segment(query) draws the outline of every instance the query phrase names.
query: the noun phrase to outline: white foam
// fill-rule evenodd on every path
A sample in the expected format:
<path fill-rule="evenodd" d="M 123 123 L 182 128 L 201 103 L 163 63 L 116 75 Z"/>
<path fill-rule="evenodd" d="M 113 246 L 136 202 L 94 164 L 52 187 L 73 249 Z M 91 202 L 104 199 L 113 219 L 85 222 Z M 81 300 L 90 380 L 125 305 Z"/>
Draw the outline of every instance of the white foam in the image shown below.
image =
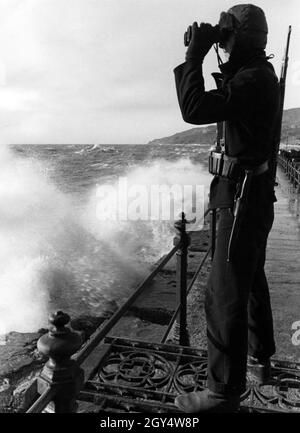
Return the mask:
<path fill-rule="evenodd" d="M 47 171 L 42 163 L 30 158 L 18 157 L 2 145 L 0 149 L 0 335 L 12 331 L 27 332 L 36 330 L 47 325 L 47 315 L 55 304 L 59 308 L 65 308 L 68 313 L 86 305 L 94 306 L 100 315 L 103 297 L 120 299 L 130 294 L 133 286 L 149 272 L 149 264 L 158 259 L 171 248 L 174 234 L 173 223 L 157 221 L 98 221 L 96 213 L 96 199 L 95 188 L 88 192 L 91 197 L 87 206 L 83 209 L 73 206 L 69 197 L 61 192 L 47 177 Z M 183 185 L 194 183 L 208 185 L 210 178 L 202 167 L 192 163 L 188 158 L 173 162 L 158 160 L 132 168 L 127 174 L 128 185 L 137 184 L 151 186 L 153 182 L 171 185 L 175 183 Z"/>
<path fill-rule="evenodd" d="M 71 214 L 69 203 L 65 196 L 56 189 L 47 179 L 42 166 L 33 160 L 15 157 L 6 147 L 2 146 L 0 152 L 0 313 L 0 334 L 12 331 L 27 331 L 36 330 L 47 323 L 47 315 L 49 295 L 48 290 L 43 280 L 43 275 L 48 268 L 53 265 L 53 259 L 64 241 L 61 221 L 66 220 Z"/>

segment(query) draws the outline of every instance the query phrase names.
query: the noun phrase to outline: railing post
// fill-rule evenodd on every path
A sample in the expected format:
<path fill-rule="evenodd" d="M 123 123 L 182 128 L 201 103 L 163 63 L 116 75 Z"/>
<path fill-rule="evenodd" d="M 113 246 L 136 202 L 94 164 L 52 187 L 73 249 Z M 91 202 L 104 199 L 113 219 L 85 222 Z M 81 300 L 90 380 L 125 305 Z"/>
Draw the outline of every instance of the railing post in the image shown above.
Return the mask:
<path fill-rule="evenodd" d="M 186 231 L 186 222 L 184 211 L 181 215 L 181 220 L 175 222 L 174 226 L 177 233 L 174 239 L 174 245 L 180 245 L 176 255 L 176 278 L 177 300 L 177 304 L 180 304 L 180 308 L 174 327 L 174 332 L 173 337 L 180 345 L 187 346 L 189 345 L 189 336 L 187 328 L 187 264 L 188 248 L 190 241 L 189 237 Z"/>
<path fill-rule="evenodd" d="M 211 260 L 213 260 L 214 255 L 215 251 L 216 241 L 216 229 L 217 215 L 217 211 L 216 209 L 212 209 L 210 212 L 210 230 L 211 248 Z"/>
<path fill-rule="evenodd" d="M 49 360 L 45 365 L 38 379 L 38 393 L 41 394 L 49 388 L 55 388 L 55 396 L 53 397 L 54 413 L 69 413 L 76 412 L 76 397 L 83 385 L 84 379 L 83 371 L 71 357 L 82 345 L 82 336 L 78 333 L 65 326 L 69 323 L 70 317 L 61 311 L 50 315 L 49 320 L 51 324 L 49 328 L 49 332 L 41 337 L 38 341 L 37 346 L 39 351 L 44 355 L 49 356 Z"/>

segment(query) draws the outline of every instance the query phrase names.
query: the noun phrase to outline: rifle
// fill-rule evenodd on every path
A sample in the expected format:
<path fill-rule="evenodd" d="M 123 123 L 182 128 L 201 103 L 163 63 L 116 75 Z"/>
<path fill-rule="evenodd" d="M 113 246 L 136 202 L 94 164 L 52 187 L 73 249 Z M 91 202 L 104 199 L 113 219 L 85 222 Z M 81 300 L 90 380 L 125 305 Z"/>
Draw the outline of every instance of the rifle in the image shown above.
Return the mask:
<path fill-rule="evenodd" d="M 278 155 L 280 146 L 281 139 L 282 125 L 283 114 L 285 91 L 285 86 L 286 82 L 287 72 L 289 57 L 288 58 L 289 51 L 291 31 L 291 25 L 289 25 L 288 32 L 286 47 L 281 67 L 281 71 L 279 83 L 279 101 L 278 114 L 276 118 L 275 130 L 274 137 L 274 146 L 275 150 L 273 155 L 270 161 L 270 173 L 274 182 L 274 185 L 277 186 L 276 180 L 277 160 Z"/>
<path fill-rule="evenodd" d="M 214 151 L 216 152 L 220 152 L 225 149 L 224 148 L 224 123 L 224 121 L 217 122 L 217 134 Z M 220 90 L 222 86 L 222 81 L 223 75 L 220 73 L 216 72 L 211 74 L 215 81 L 218 90 Z"/>

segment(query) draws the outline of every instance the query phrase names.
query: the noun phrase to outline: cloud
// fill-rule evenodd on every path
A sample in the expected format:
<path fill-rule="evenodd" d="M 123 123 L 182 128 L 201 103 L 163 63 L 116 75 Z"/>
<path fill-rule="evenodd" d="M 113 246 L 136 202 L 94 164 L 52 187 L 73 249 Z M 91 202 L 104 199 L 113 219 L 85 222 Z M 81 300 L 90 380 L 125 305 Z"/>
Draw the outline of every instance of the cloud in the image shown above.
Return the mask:
<path fill-rule="evenodd" d="M 27 90 L 16 88 L 2 87 L 0 90 L 0 110 L 13 111 L 21 109 L 25 111 L 32 109 L 37 104 L 39 99 L 37 93 L 33 90 Z"/>
<path fill-rule="evenodd" d="M 214 2 L 192 0 L 0 0 L 0 97 L 1 133 L 10 143 L 28 141 L 45 143 L 54 142 L 81 142 L 94 140 L 98 142 L 143 142 L 156 136 L 163 136 L 189 126 L 182 122 L 177 102 L 172 68 L 183 61 L 185 50 L 182 40 L 185 27 L 195 19 L 216 22 L 221 11 L 231 6 L 232 1 L 218 0 Z M 266 9 L 270 29 L 269 48 L 276 54 L 275 63 L 278 72 L 284 46 L 287 23 L 296 23 L 299 18 L 299 8 L 296 0 L 290 1 L 288 10 L 278 1 L 264 0 L 257 3 Z M 210 53 L 205 62 L 206 85 L 208 89 L 214 84 L 209 74 L 216 69 L 215 53 Z M 286 105 L 299 105 L 300 87 L 291 83 L 286 94 Z M 298 60 L 299 26 L 294 31 L 291 47 L 291 60 Z"/>

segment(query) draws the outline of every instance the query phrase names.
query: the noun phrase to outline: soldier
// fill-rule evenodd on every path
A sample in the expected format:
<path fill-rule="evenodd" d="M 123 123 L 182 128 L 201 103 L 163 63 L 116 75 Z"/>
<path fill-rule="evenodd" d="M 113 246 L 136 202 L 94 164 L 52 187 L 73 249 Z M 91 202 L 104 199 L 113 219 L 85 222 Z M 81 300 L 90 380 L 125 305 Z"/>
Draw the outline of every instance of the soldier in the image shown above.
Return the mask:
<path fill-rule="evenodd" d="M 174 69 L 178 99 L 183 118 L 186 122 L 198 125 L 225 121 L 225 145 L 222 165 L 215 164 L 216 169 L 210 190 L 210 209 L 220 209 L 217 242 L 207 289 L 205 305 L 207 325 L 208 355 L 208 389 L 176 396 L 175 405 L 185 412 L 232 412 L 238 410 L 240 398 L 246 388 L 247 358 L 248 353 L 248 366 L 259 372 L 262 380 L 267 380 L 270 368 L 270 358 L 275 352 L 272 316 L 268 286 L 264 270 L 267 239 L 274 220 L 274 182 L 268 163 L 275 151 L 273 138 L 279 102 L 279 85 L 273 67 L 265 53 L 268 29 L 264 11 L 250 3 L 235 6 L 221 14 L 218 28 L 220 45 L 229 55 L 229 61 L 220 66 L 222 77 L 222 85 L 218 90 L 205 91 L 202 69 L 203 59 L 216 40 L 216 27 L 203 23 L 193 23 L 191 41 L 186 52 L 186 61 Z M 242 216 L 238 214 L 238 227 L 235 227 L 236 201 L 243 187 L 248 189 L 247 199 Z"/>

